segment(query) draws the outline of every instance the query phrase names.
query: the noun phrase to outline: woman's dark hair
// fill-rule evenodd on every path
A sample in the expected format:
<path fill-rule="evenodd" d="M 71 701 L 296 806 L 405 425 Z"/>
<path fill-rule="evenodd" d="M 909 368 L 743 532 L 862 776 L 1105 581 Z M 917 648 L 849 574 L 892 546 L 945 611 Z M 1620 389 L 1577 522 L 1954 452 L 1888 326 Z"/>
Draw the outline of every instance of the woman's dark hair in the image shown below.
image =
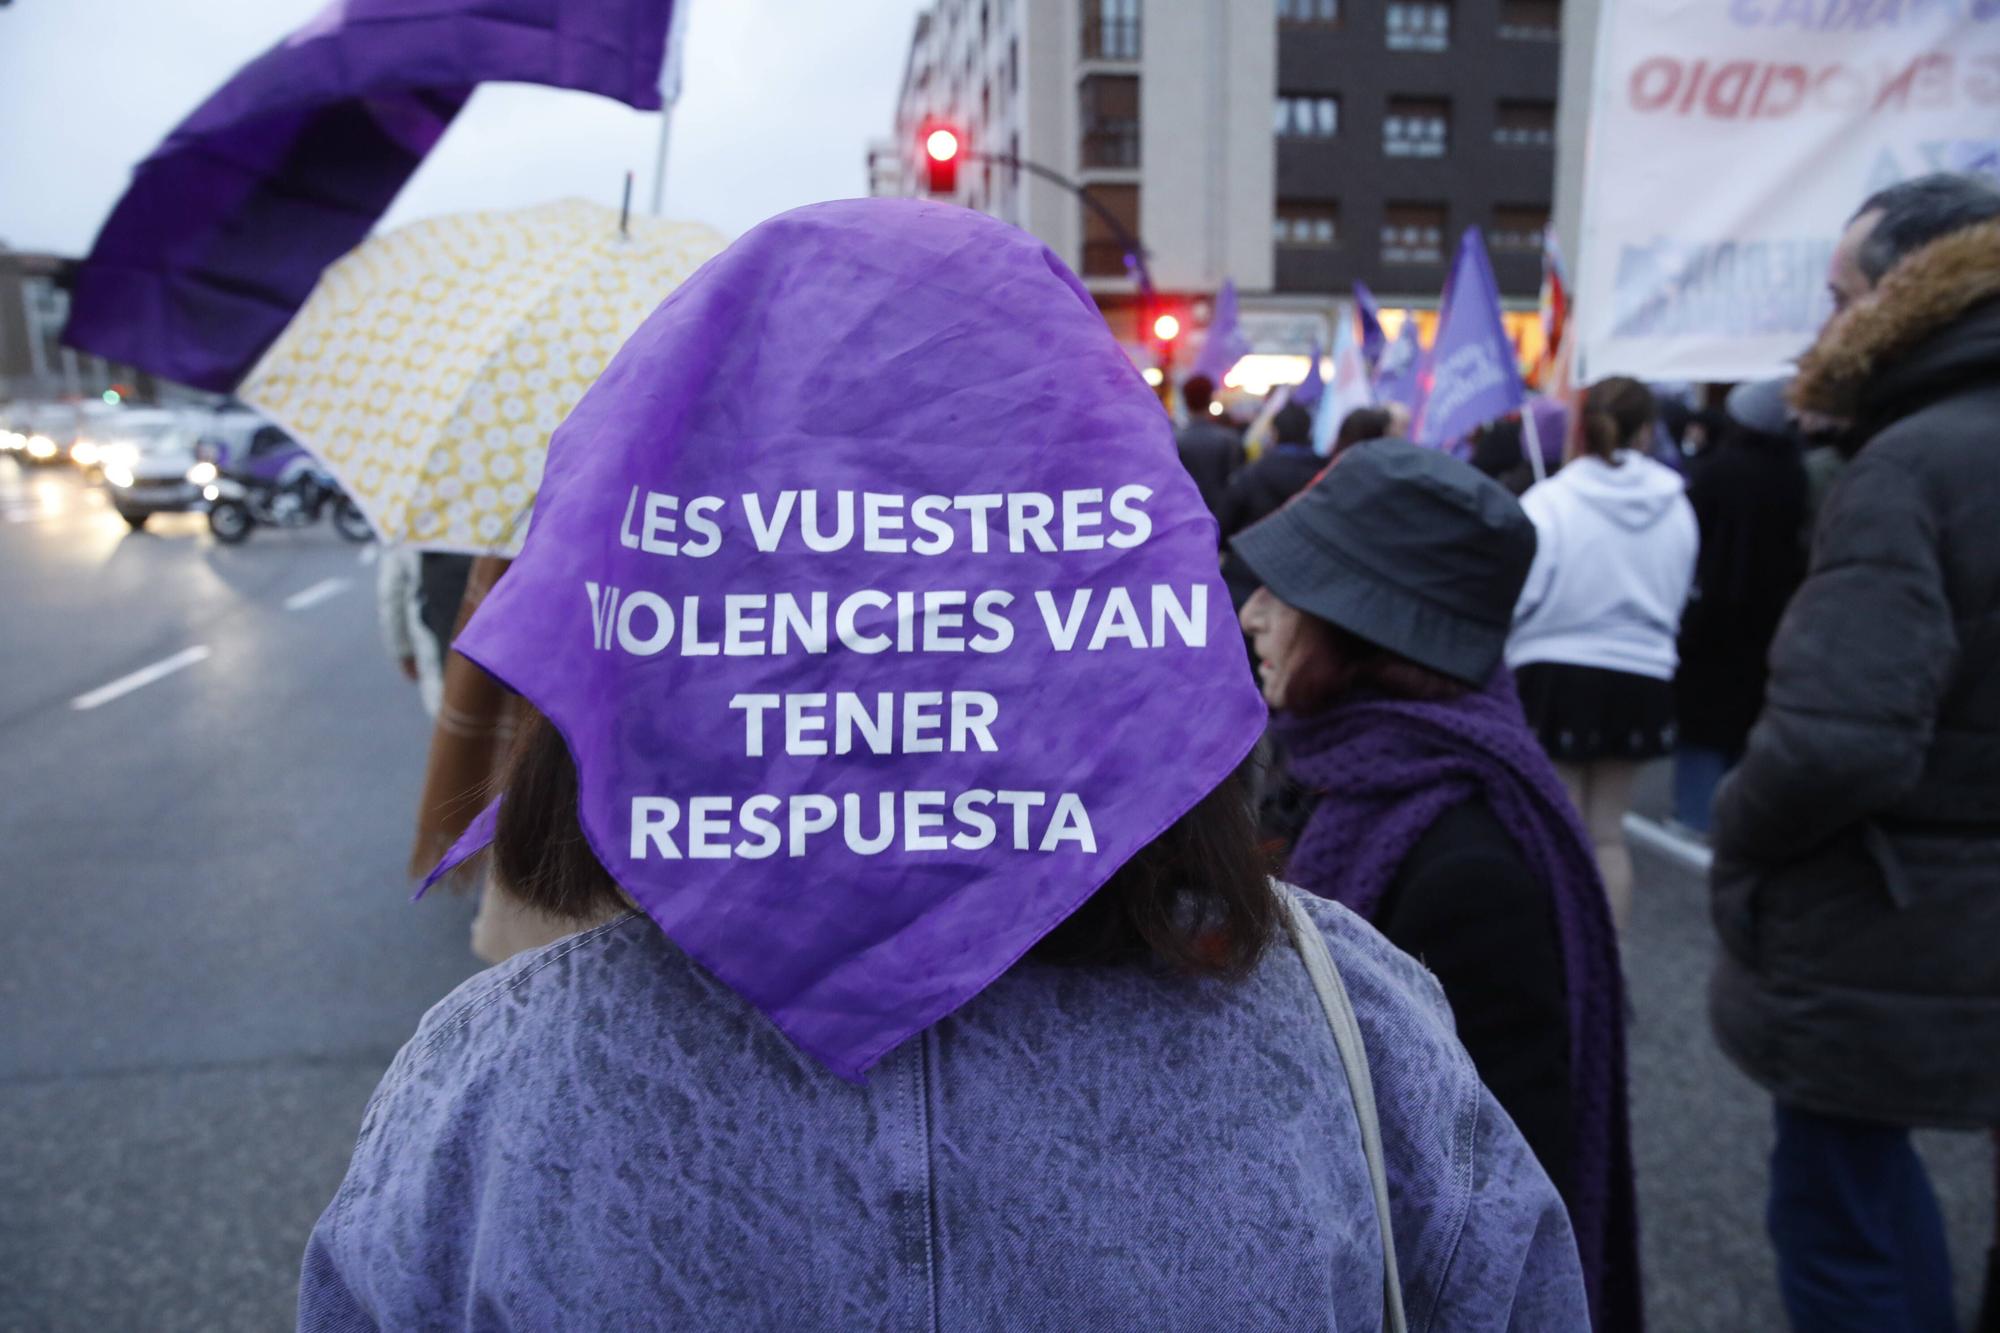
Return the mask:
<path fill-rule="evenodd" d="M 1213 398 L 1214 382 L 1206 375 L 1194 374 L 1182 382 L 1181 391 L 1183 402 L 1190 417 L 1199 417 L 1208 413 L 1209 405 Z"/>
<path fill-rule="evenodd" d="M 1460 698 L 1471 691 L 1472 686 L 1411 660 L 1318 617 L 1299 610 L 1300 626 L 1288 652 L 1284 708 L 1304 717 L 1325 711 L 1354 690 L 1366 689 L 1411 702 L 1441 702 Z"/>
<path fill-rule="evenodd" d="M 1330 455 L 1334 457 L 1356 444 L 1384 437 L 1388 434 L 1391 418 L 1386 408 L 1364 407 L 1349 412 L 1339 425 L 1334 445 Z"/>
<path fill-rule="evenodd" d="M 1035 946 L 1029 956 L 1059 963 L 1102 964 L 1153 961 L 1196 975 L 1235 977 L 1248 970 L 1269 943 L 1278 920 L 1279 903 L 1266 878 L 1272 869 L 1260 848 L 1250 803 L 1249 767 L 1246 763 L 1129 860 L 1076 911 Z M 500 811 L 493 846 L 495 871 L 517 897 L 539 911 L 567 921 L 593 921 L 634 906 L 591 851 L 577 817 L 578 776 L 565 742 L 553 724 L 535 709 L 526 709 L 503 773 Z"/>
<path fill-rule="evenodd" d="M 1628 377 L 1611 377 L 1592 385 L 1586 393 L 1583 406 L 1582 434 L 1586 453 L 1611 463 L 1620 450 L 1630 447 L 1635 438 L 1652 425 L 1657 412 L 1653 394 L 1643 383 Z"/>
<path fill-rule="evenodd" d="M 1273 417 L 1273 428 L 1276 440 L 1280 443 L 1297 445 L 1310 443 L 1313 421 L 1311 413 L 1298 404 L 1288 403 Z"/>

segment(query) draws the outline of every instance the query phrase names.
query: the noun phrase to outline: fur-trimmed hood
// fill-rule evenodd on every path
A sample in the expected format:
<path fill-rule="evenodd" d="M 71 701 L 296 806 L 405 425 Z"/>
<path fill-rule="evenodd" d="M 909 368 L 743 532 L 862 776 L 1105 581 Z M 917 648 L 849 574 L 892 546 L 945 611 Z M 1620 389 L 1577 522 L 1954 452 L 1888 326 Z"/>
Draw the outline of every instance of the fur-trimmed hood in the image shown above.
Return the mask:
<path fill-rule="evenodd" d="M 1980 305 L 2000 298 L 2000 223 L 1998 219 L 1952 232 L 1911 253 L 1884 276 L 1872 296 L 1832 319 L 1802 360 L 1788 397 L 1794 408 L 1845 420 L 1860 416 L 1867 384 L 1936 332 L 1953 323 Z"/>

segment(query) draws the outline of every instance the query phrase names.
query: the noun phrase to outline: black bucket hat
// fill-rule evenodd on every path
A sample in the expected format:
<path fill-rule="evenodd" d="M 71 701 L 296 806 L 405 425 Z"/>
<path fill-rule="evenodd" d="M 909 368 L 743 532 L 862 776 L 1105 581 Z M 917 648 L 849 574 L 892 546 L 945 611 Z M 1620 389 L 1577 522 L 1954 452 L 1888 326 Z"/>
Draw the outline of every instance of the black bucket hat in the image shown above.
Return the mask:
<path fill-rule="evenodd" d="M 1506 489 L 1463 462 L 1400 440 L 1376 440 L 1352 447 L 1314 483 L 1269 517 L 1232 538 L 1231 547 L 1278 599 L 1411 660 L 1473 686 L 1483 685 L 1502 655 L 1514 608 L 1536 550 L 1535 527 Z"/>

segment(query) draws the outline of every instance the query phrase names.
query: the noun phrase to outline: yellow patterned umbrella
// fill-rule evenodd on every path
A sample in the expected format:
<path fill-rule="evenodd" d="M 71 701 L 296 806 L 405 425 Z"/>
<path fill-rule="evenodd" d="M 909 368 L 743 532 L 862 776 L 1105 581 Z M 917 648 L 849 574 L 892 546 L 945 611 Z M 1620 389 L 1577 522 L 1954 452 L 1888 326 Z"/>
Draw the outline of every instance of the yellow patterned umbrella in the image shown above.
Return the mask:
<path fill-rule="evenodd" d="M 243 383 L 238 395 L 288 429 L 338 477 L 384 541 L 432 550 L 513 556 L 519 551 L 552 432 L 646 315 L 725 243 L 707 226 L 633 218 L 622 232 L 618 211 L 576 199 L 522 209 L 438 217 L 371 238 L 327 270 L 304 307 Z"/>

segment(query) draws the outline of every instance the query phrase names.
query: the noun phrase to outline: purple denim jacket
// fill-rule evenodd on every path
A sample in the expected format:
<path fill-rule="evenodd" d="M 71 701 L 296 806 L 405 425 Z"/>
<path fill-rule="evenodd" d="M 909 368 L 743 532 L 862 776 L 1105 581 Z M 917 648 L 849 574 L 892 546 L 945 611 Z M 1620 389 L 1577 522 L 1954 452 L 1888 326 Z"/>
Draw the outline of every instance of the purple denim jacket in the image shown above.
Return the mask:
<path fill-rule="evenodd" d="M 686 959 L 648 919 L 634 914 L 523 956 L 470 980 L 428 1014 L 370 1102 L 348 1177 L 310 1237 L 300 1293 L 300 1328 L 1380 1329 L 1382 1263 L 1365 1162 L 1334 1044 L 1299 957 L 1281 938 L 1244 981 L 1186 980 L 1147 969 L 1018 964 L 958 1012 L 896 1048 L 857 1087 L 798 1052 L 762 1015 Z M 1307 899 L 1349 990 L 1372 1058 L 1407 1312 L 1412 1330 L 1587 1329 L 1577 1252 L 1561 1202 L 1510 1121 L 1476 1079 L 1435 979 L 1341 906 Z"/>

